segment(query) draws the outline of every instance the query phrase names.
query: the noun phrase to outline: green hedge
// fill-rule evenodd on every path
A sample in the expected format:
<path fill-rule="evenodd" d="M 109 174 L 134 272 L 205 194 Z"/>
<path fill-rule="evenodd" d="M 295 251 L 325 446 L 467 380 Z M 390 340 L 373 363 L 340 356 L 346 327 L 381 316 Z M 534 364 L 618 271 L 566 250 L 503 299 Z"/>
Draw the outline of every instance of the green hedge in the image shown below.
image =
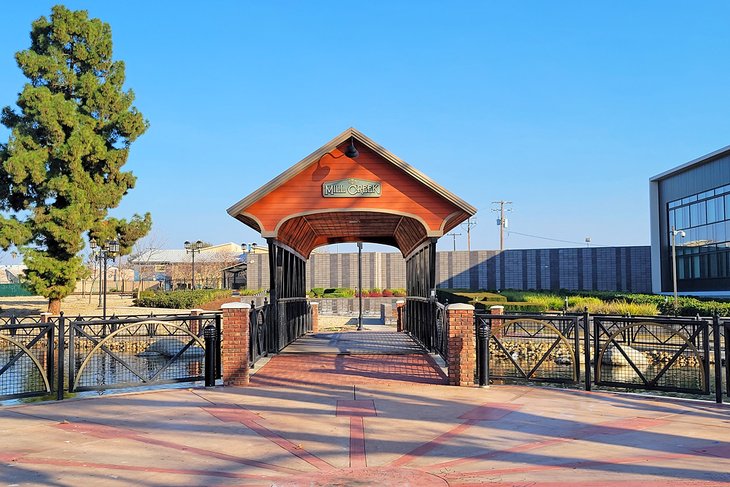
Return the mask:
<path fill-rule="evenodd" d="M 484 291 L 474 291 L 458 289 L 437 289 L 436 291 L 438 300 L 441 302 L 448 300 L 449 303 L 460 303 L 483 302 L 488 302 L 494 304 L 504 304 L 509 300 L 501 294 Z"/>
<path fill-rule="evenodd" d="M 218 290 L 203 289 L 199 290 L 180 290 L 164 292 L 146 291 L 141 293 L 135 304 L 140 307 L 170 308 L 181 309 L 191 309 L 221 298 L 231 296 L 231 290 Z"/>
<path fill-rule="evenodd" d="M 312 297 L 321 298 L 349 298 L 354 297 L 355 293 L 354 289 L 346 288 L 312 288 L 309 293 Z"/>

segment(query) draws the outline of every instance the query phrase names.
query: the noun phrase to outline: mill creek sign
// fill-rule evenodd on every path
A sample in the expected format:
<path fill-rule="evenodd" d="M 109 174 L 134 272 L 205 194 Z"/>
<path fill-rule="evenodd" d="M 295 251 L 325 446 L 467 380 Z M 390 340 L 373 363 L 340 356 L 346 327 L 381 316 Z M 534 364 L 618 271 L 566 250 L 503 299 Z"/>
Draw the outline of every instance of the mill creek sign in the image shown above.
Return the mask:
<path fill-rule="evenodd" d="M 381 183 L 376 181 L 371 181 L 352 178 L 322 183 L 322 197 L 331 198 L 375 197 L 376 198 L 381 196 Z"/>

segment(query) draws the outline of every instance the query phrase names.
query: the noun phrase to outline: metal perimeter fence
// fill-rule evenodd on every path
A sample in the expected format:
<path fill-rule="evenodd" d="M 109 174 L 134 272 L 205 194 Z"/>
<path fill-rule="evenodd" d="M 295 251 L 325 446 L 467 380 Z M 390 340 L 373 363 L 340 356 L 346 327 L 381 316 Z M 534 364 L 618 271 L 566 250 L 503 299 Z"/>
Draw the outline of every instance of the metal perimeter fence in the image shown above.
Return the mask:
<path fill-rule="evenodd" d="M 68 318 L 62 315 L 47 321 L 34 317 L 15 318 L 0 318 L 0 400 L 51 395 L 60 400 L 65 394 L 92 390 L 103 391 L 109 389 L 205 380 L 206 385 L 212 385 L 221 374 L 220 356 L 221 317 L 217 312 L 198 315 L 144 315 L 107 318 L 85 317 Z"/>
<path fill-rule="evenodd" d="M 715 399 L 718 404 L 730 395 L 730 371 L 727 363 L 730 346 L 730 321 L 716 317 L 692 319 L 662 316 L 640 317 L 593 315 L 585 314 L 477 314 L 475 320 L 477 343 L 477 383 L 487 385 L 490 381 L 535 382 L 550 382 L 581 385 L 588 391 L 593 387 L 617 390 L 638 390 L 685 394 Z"/>

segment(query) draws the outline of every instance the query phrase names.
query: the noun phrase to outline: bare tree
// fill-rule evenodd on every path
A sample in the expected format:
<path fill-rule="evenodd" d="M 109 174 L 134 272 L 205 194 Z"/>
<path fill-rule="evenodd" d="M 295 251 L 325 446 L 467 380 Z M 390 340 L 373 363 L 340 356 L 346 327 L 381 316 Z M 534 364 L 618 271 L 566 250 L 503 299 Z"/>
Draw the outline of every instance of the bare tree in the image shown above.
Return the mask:
<path fill-rule="evenodd" d="M 155 257 L 155 253 L 161 249 L 165 244 L 165 240 L 159 236 L 157 232 L 153 231 L 145 237 L 139 241 L 134 245 L 132 253 L 128 257 L 127 262 L 134 262 L 134 265 L 129 264 L 130 267 L 137 267 L 139 278 L 139 283 L 137 287 L 136 294 L 138 299 L 143 287 L 145 281 L 153 280 L 156 274 L 155 267 L 152 263 Z"/>

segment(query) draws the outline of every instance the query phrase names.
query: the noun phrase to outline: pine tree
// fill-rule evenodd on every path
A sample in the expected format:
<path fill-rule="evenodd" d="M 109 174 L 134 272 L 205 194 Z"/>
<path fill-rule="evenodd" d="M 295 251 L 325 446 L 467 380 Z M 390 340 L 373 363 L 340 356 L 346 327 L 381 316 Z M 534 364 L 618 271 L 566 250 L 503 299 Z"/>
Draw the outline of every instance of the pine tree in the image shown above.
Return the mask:
<path fill-rule="evenodd" d="M 134 95 L 131 90 L 124 91 L 125 71 L 124 62 L 112 59 L 112 39 L 110 25 L 98 19 L 89 19 L 87 11 L 71 11 L 63 6 L 53 6 L 50 20 L 42 16 L 32 24 L 30 48 L 16 53 L 17 64 L 29 81 L 18 96 L 16 109 L 4 108 L 0 120 L 11 132 L 7 144 L 0 145 L 0 248 L 5 250 L 14 245 L 23 255 L 27 266 L 26 279 L 31 291 L 49 298 L 49 312 L 60 312 L 60 300 L 72 292 L 83 271 L 81 252 L 84 247 L 84 235 L 102 240 L 118 234 L 122 250 L 128 252 L 136 240 L 148 232 L 152 223 L 149 213 L 142 217 L 136 215 L 129 221 L 108 217 L 108 210 L 117 207 L 125 194 L 134 187 L 136 179 L 131 172 L 121 171 L 128 158 L 131 143 L 146 131 L 149 124 L 133 105 Z"/>

